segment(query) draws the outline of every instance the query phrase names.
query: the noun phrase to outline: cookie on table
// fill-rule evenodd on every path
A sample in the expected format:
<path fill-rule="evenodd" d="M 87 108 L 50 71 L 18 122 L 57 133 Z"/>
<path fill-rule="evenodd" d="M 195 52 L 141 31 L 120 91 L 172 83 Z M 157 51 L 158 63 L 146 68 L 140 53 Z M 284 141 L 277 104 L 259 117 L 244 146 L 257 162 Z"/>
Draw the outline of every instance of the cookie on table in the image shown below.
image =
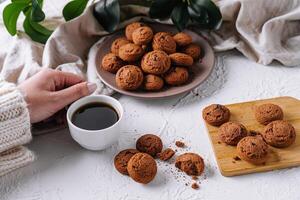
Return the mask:
<path fill-rule="evenodd" d="M 116 38 L 118 39 L 114 40 L 111 46 L 111 52 L 115 54 L 116 55 L 118 55 L 119 51 L 119 49 L 120 47 L 129 43 L 131 42 L 124 37 L 119 37 L 121 38 Z"/>
<path fill-rule="evenodd" d="M 128 175 L 127 167 L 128 163 L 128 162 L 132 156 L 140 152 L 135 149 L 126 149 L 124 150 L 123 150 L 116 155 L 114 159 L 114 165 L 118 172 L 119 172 L 124 175 Z"/>
<path fill-rule="evenodd" d="M 162 74 L 169 70 L 169 69 L 171 65 L 171 60 L 169 56 L 163 51 L 159 50 L 155 50 L 150 52 L 149 52 L 143 56 L 142 60 L 141 61 L 141 67 L 144 72 L 158 75 L 161 74 Z"/>
<path fill-rule="evenodd" d="M 166 149 L 162 151 L 163 152 L 157 154 L 158 158 L 163 161 L 166 161 L 170 159 L 174 156 L 175 152 L 173 149 L 169 148 Z"/>
<path fill-rule="evenodd" d="M 141 46 L 131 43 L 127 43 L 129 44 L 124 45 L 119 48 L 119 54 L 118 54 L 121 59 L 128 62 L 131 62 L 139 60 L 142 55 L 143 55 L 144 51 Z"/>
<path fill-rule="evenodd" d="M 164 51 L 168 54 L 171 54 L 176 52 L 176 43 L 172 36 L 171 37 L 170 33 L 164 32 L 159 32 L 154 35 L 152 45 L 153 50 L 159 50 Z"/>
<path fill-rule="evenodd" d="M 189 74 L 187 69 L 183 67 L 174 67 L 169 70 L 165 75 L 164 73 L 164 80 L 165 80 L 167 84 L 174 86 L 182 85 L 183 84 L 187 82 L 189 77 Z"/>
<path fill-rule="evenodd" d="M 159 153 L 162 151 L 163 145 L 162 140 L 157 136 L 153 134 L 146 134 L 142 136 L 136 141 L 136 149 L 140 151 L 148 154 L 154 157 Z"/>
<path fill-rule="evenodd" d="M 119 88 L 126 90 L 135 90 L 139 88 L 142 85 L 143 81 L 143 75 L 142 70 L 138 67 L 134 65 L 126 65 L 121 68 L 118 71 L 116 75 L 116 83 Z"/>
<path fill-rule="evenodd" d="M 257 107 L 256 106 L 255 113 L 255 117 L 258 122 L 263 125 L 266 125 L 273 121 L 278 120 L 282 120 L 283 118 L 283 111 L 279 106 L 274 104 L 269 103 L 267 104 L 263 104 Z"/>
<path fill-rule="evenodd" d="M 103 58 L 101 63 L 101 67 L 106 71 L 113 73 L 115 73 L 125 64 L 124 61 L 119 58 L 119 57 L 112 53 L 110 53 L 106 54 Z"/>
<path fill-rule="evenodd" d="M 132 34 L 132 38 L 134 43 L 138 45 L 145 45 L 152 41 L 153 36 L 153 32 L 151 28 L 147 26 L 143 26 L 145 27 L 141 27 L 135 30 L 134 31 Z"/>
<path fill-rule="evenodd" d="M 138 22 L 134 22 L 126 26 L 125 30 L 125 34 L 126 38 L 130 41 L 133 41 L 132 35 L 135 30 L 141 27 L 145 26 L 145 24 Z"/>
<path fill-rule="evenodd" d="M 176 158 L 175 165 L 176 167 L 186 173 L 187 175 L 192 176 L 199 176 L 203 173 L 204 169 L 204 162 L 201 156 L 197 154 L 193 153 L 184 153 Z"/>
<path fill-rule="evenodd" d="M 188 45 L 192 43 L 192 37 L 189 35 L 183 32 L 182 32 L 175 34 L 173 37 L 175 41 L 178 46 L 184 46 Z"/>
<path fill-rule="evenodd" d="M 237 122 L 226 122 L 220 126 L 219 131 L 218 129 L 219 139 L 224 143 L 233 146 L 237 145 L 240 140 L 248 135 L 248 132 L 244 125 L 241 124 Z"/>
<path fill-rule="evenodd" d="M 263 164 L 267 161 L 268 155 L 268 148 L 269 150 L 267 143 L 263 140 L 262 136 L 258 135 L 256 136 L 248 136 L 241 139 L 237 145 L 237 151 L 239 156 L 244 160 L 256 165 Z"/>
<path fill-rule="evenodd" d="M 199 58 L 201 54 L 201 50 L 200 46 L 194 43 L 193 43 L 191 44 L 190 44 L 184 47 L 182 51 L 184 53 L 190 56 L 195 60 L 199 59 Z"/>
<path fill-rule="evenodd" d="M 296 132 L 294 127 L 289 122 L 282 120 L 277 120 L 270 123 L 265 127 L 263 132 L 261 133 L 264 139 L 269 145 L 280 148 L 287 147 L 291 145 L 295 142 L 296 136 Z"/>
<path fill-rule="evenodd" d="M 162 78 L 158 76 L 151 74 L 149 74 L 144 77 L 144 81 L 143 85 L 145 90 L 152 91 L 157 91 L 163 88 L 164 84 L 164 82 Z"/>
<path fill-rule="evenodd" d="M 172 53 L 174 54 L 170 54 L 169 57 L 170 57 L 172 62 L 174 65 L 185 66 L 191 66 L 193 63 L 193 58 L 190 56 L 186 54 L 182 53 Z"/>
<path fill-rule="evenodd" d="M 155 160 L 149 155 L 145 153 L 138 153 L 134 155 L 133 155 L 129 161 L 127 167 L 128 172 L 130 177 L 135 181 L 139 183 L 146 184 L 150 182 L 154 179 L 157 172 L 157 165 Z"/>
<path fill-rule="evenodd" d="M 213 126 L 219 126 L 229 121 L 230 117 L 230 110 L 226 107 L 223 105 L 217 104 L 213 104 L 204 108 L 202 112 L 202 116 L 205 121 L 209 124 Z"/>

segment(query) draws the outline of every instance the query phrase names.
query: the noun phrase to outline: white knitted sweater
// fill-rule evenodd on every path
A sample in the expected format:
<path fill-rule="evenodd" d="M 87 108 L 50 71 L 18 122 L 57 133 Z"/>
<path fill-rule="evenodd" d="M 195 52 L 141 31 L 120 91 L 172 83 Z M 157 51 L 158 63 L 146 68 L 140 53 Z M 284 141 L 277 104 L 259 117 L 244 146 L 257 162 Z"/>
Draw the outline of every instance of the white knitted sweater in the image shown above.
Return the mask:
<path fill-rule="evenodd" d="M 12 171 L 25 165 L 33 161 L 34 157 L 33 153 L 25 147 L 21 146 L 22 145 L 28 143 L 31 139 L 30 121 L 29 114 L 26 103 L 21 93 L 17 89 L 15 85 L 4 81 L 0 78 L 0 176 Z"/>

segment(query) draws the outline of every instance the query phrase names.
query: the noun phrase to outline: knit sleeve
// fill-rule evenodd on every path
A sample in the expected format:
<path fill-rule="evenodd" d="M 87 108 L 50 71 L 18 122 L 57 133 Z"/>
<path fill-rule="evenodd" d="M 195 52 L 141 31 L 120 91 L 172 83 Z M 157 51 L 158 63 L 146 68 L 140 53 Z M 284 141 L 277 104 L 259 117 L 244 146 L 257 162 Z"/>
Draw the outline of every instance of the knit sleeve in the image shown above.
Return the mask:
<path fill-rule="evenodd" d="M 17 146 L 27 143 L 31 140 L 30 123 L 29 112 L 25 101 L 22 94 L 17 90 L 15 85 L 4 81 L 0 79 L 0 152 L 2 152 Z"/>

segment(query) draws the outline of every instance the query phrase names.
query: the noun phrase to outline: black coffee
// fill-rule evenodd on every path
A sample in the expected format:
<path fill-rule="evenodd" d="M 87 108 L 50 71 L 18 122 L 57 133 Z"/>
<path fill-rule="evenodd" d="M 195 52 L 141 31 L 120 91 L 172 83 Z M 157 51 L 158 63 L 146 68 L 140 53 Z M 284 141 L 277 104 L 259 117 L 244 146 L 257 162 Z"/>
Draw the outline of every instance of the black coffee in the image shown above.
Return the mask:
<path fill-rule="evenodd" d="M 88 130 L 99 130 L 107 128 L 111 126 L 117 122 L 119 118 L 117 113 L 114 108 L 109 105 L 104 103 L 94 102 L 95 103 L 90 103 L 81 107 L 75 111 L 71 119 L 74 125 L 80 128 Z"/>

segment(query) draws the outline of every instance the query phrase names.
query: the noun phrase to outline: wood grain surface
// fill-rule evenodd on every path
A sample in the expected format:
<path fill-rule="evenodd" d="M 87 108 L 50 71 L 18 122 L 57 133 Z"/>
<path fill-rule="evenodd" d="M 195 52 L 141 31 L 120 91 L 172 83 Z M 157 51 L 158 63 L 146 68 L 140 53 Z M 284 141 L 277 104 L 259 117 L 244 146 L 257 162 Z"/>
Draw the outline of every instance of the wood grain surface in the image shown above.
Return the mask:
<path fill-rule="evenodd" d="M 284 119 L 290 122 L 296 128 L 296 140 L 294 144 L 287 148 L 275 148 L 270 146 L 270 150 L 269 157 L 265 165 L 254 165 L 242 160 L 237 161 L 233 158 L 237 156 L 236 146 L 229 146 L 223 143 L 220 143 L 218 136 L 218 128 L 207 124 L 206 125 L 211 142 L 221 174 L 225 176 L 233 176 L 268 171 L 297 166 L 300 166 L 300 101 L 291 97 L 280 97 L 276 98 L 247 102 L 225 105 L 230 109 L 231 113 L 230 121 L 236 121 L 245 125 L 248 130 L 263 131 L 264 126 L 259 124 L 255 119 L 254 114 L 254 110 L 256 106 L 266 103 L 273 103 L 279 105 L 283 109 L 284 115 Z"/>

